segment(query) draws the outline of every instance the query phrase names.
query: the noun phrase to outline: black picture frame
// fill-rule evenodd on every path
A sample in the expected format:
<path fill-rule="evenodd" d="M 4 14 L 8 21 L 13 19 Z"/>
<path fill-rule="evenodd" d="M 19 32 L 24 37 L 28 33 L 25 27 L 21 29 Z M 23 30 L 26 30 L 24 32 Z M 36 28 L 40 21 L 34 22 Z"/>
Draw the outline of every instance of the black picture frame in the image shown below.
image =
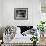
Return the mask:
<path fill-rule="evenodd" d="M 14 8 L 14 19 L 17 20 L 28 20 L 28 8 Z"/>

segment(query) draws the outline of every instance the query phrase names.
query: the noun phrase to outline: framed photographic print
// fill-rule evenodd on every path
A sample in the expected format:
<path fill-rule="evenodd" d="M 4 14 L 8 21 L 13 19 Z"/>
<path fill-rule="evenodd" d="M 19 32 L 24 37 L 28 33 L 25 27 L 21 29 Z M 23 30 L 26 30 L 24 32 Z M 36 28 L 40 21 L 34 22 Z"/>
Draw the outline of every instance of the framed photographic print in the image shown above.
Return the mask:
<path fill-rule="evenodd" d="M 28 20 L 28 8 L 14 8 L 14 19 L 17 20 Z"/>

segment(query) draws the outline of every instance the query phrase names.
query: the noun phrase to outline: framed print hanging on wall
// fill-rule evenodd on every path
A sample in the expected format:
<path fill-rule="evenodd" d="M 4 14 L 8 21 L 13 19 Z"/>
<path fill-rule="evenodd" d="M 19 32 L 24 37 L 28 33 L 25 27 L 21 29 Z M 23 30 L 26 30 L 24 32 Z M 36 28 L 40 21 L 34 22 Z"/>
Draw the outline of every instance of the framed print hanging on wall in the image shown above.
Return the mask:
<path fill-rule="evenodd" d="M 28 8 L 14 8 L 14 19 L 17 20 L 28 20 Z"/>

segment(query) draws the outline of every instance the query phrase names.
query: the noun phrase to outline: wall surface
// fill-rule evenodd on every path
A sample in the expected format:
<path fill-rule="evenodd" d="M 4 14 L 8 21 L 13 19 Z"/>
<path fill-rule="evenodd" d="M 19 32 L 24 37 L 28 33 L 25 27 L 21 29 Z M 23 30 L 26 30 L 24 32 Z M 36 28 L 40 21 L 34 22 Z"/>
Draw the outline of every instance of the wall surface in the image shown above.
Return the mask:
<path fill-rule="evenodd" d="M 3 16 L 2 15 L 2 0 L 0 0 L 0 27 L 2 25 L 2 21 L 1 21 Z"/>
<path fill-rule="evenodd" d="M 2 20 L 2 26 L 11 25 L 17 25 L 15 26 L 20 25 L 25 25 L 29 26 L 33 25 L 35 27 L 38 23 L 40 19 L 41 15 L 40 17 L 40 0 L 2 0 L 3 4 L 2 5 L 2 13 L 3 13 L 1 18 L 4 18 L 0 20 Z M 28 8 L 28 20 L 14 20 L 14 8 Z"/>

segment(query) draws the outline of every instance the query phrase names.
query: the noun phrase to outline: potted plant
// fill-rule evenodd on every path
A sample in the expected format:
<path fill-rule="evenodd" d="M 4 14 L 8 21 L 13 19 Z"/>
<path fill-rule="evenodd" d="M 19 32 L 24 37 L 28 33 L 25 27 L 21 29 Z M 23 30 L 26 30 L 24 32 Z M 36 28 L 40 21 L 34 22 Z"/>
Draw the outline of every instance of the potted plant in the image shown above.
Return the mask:
<path fill-rule="evenodd" d="M 40 31 L 42 35 L 43 38 L 44 36 L 44 29 L 45 25 L 44 27 L 45 22 L 42 21 L 41 20 L 39 25 L 37 25 L 37 29 L 40 30 Z"/>
<path fill-rule="evenodd" d="M 38 40 L 37 36 L 33 36 L 31 40 L 32 42 L 33 40 L 33 46 L 36 46 L 36 44 Z"/>

